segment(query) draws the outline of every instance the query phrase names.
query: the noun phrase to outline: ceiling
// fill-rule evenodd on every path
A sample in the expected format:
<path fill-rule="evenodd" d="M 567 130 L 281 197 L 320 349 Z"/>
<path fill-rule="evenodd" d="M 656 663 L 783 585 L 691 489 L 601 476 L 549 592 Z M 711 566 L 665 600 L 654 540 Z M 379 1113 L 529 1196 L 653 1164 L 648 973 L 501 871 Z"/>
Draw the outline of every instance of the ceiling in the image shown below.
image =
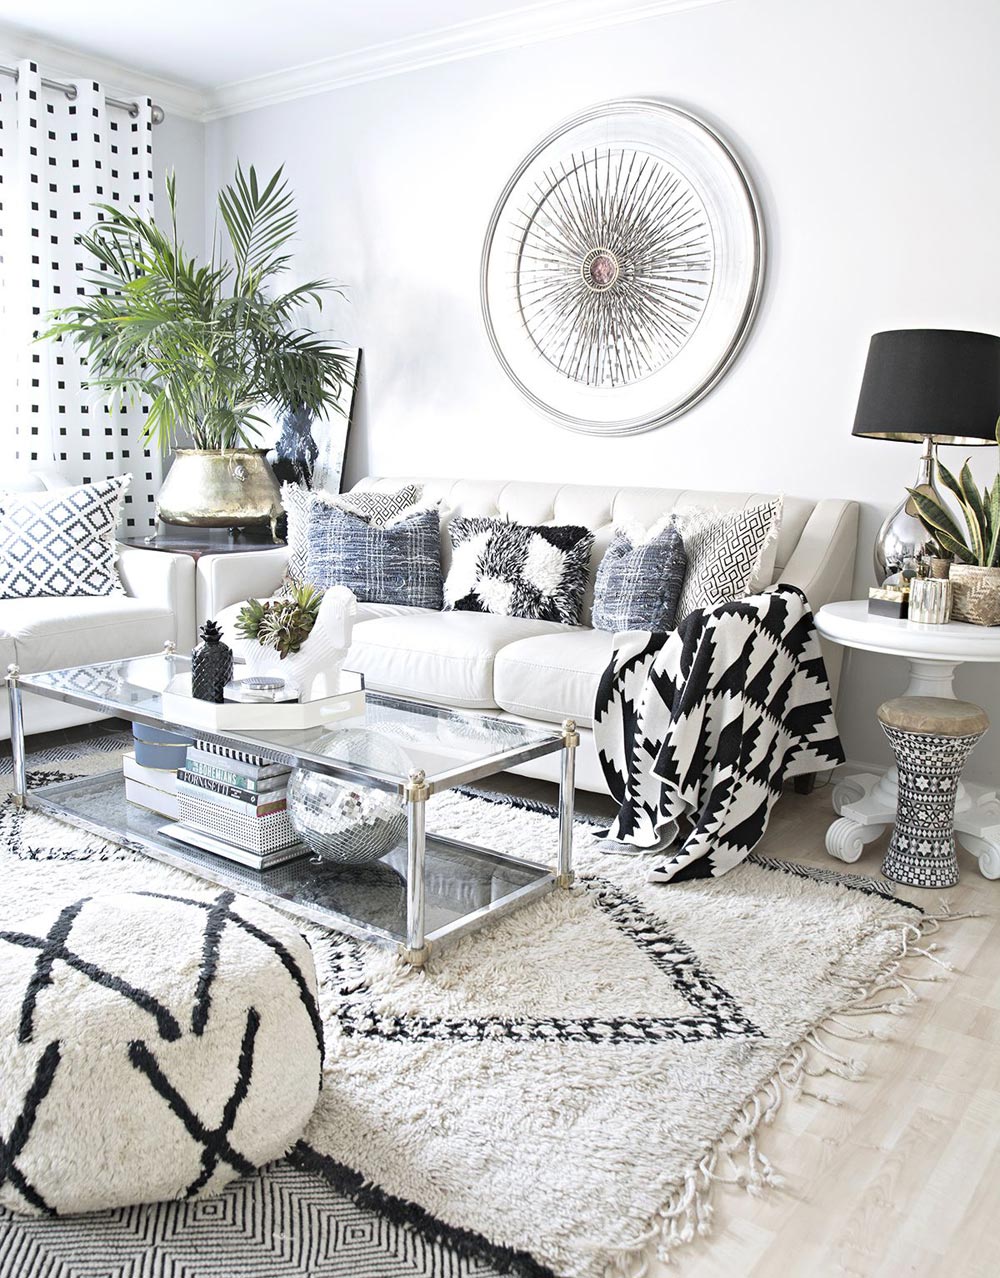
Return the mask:
<path fill-rule="evenodd" d="M 214 90 L 224 85 L 425 35 L 503 15 L 567 8 L 564 3 L 515 0 L 311 0 L 171 0 L 164 4 L 141 0 L 0 0 L 0 24 L 34 38 L 66 47 L 201 90 Z M 579 10 L 588 10 L 587 0 L 580 0 Z"/>

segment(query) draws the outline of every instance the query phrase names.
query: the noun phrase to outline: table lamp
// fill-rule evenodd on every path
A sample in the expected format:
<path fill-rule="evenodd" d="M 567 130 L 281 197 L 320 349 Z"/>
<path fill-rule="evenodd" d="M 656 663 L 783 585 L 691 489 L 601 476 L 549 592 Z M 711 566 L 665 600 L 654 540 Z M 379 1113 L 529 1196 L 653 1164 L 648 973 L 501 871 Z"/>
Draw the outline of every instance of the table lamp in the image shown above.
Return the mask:
<path fill-rule="evenodd" d="M 854 436 L 924 444 L 915 486 L 937 491 L 933 480 L 937 444 L 976 446 L 995 444 L 1000 405 L 1000 337 L 992 334 L 950 329 L 905 329 L 875 333 L 871 339 L 852 432 Z M 906 561 L 935 551 L 934 539 L 917 517 L 908 493 L 882 524 L 874 546 L 874 564 L 877 583 L 903 567 Z"/>

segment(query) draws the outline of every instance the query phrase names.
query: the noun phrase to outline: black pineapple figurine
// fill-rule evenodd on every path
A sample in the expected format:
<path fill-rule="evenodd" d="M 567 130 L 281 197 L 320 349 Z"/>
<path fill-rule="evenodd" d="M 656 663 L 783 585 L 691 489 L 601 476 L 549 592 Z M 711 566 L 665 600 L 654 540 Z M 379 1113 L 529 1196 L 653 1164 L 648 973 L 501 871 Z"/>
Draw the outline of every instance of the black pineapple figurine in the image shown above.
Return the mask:
<path fill-rule="evenodd" d="M 203 625 L 200 632 L 204 641 L 192 650 L 191 667 L 192 694 L 194 698 L 220 704 L 223 700 L 223 688 L 233 677 L 233 654 L 231 649 L 222 642 L 222 634 L 215 621 L 210 620 Z"/>

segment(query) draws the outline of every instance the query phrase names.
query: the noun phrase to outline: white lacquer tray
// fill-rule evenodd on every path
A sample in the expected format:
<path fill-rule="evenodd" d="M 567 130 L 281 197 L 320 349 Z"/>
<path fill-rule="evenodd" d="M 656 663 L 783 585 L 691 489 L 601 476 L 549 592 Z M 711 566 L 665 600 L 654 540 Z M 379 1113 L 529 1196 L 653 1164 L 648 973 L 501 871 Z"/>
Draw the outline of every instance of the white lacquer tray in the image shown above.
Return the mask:
<path fill-rule="evenodd" d="M 363 675 L 349 671 L 341 671 L 341 688 L 336 695 L 306 702 L 262 703 L 231 702 L 215 703 L 199 700 L 191 696 L 191 673 L 182 673 L 175 676 L 163 691 L 161 703 L 163 717 L 172 722 L 195 728 L 224 732 L 228 730 L 275 731 L 316 728 L 344 719 L 362 715 L 366 706 Z"/>

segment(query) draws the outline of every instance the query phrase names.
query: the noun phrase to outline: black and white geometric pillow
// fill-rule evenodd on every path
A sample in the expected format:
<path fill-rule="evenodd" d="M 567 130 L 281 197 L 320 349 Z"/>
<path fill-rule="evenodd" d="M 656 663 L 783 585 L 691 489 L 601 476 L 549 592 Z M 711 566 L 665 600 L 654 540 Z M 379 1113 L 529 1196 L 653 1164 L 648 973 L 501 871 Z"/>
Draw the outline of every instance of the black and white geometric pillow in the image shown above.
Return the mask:
<path fill-rule="evenodd" d="M 309 515 L 313 505 L 318 502 L 355 515 L 376 526 L 382 526 L 418 502 L 423 488 L 418 485 L 407 485 L 394 492 L 364 490 L 335 496 L 318 490 L 310 490 L 299 484 L 289 482 L 282 485 L 281 497 L 287 518 L 288 559 L 280 594 L 289 594 L 291 590 L 307 581 Z"/>
<path fill-rule="evenodd" d="M 722 512 L 714 509 L 694 508 L 677 513 L 673 521 L 683 537 L 688 559 L 687 574 L 676 612 L 678 623 L 695 609 L 734 601 L 771 585 L 783 500 L 779 497 L 771 501 L 736 511 Z"/>
<path fill-rule="evenodd" d="M 328 500 L 331 505 L 356 516 L 377 527 L 387 526 L 420 501 L 423 490 L 421 485 L 409 484 L 395 491 L 389 492 L 378 490 L 356 490 L 328 499 L 322 494 L 317 494 L 318 500 Z"/>
<path fill-rule="evenodd" d="M 8 493 L 0 501 L 0 598 L 7 599 L 46 596 L 101 596 L 125 593 L 116 569 L 116 528 L 132 475 L 124 475 L 77 487 L 40 492 Z"/>
<path fill-rule="evenodd" d="M 445 610 L 471 611 L 580 625 L 593 539 L 591 530 L 575 525 L 529 526 L 486 518 L 455 517 L 449 525 L 454 557 L 445 585 Z"/>

